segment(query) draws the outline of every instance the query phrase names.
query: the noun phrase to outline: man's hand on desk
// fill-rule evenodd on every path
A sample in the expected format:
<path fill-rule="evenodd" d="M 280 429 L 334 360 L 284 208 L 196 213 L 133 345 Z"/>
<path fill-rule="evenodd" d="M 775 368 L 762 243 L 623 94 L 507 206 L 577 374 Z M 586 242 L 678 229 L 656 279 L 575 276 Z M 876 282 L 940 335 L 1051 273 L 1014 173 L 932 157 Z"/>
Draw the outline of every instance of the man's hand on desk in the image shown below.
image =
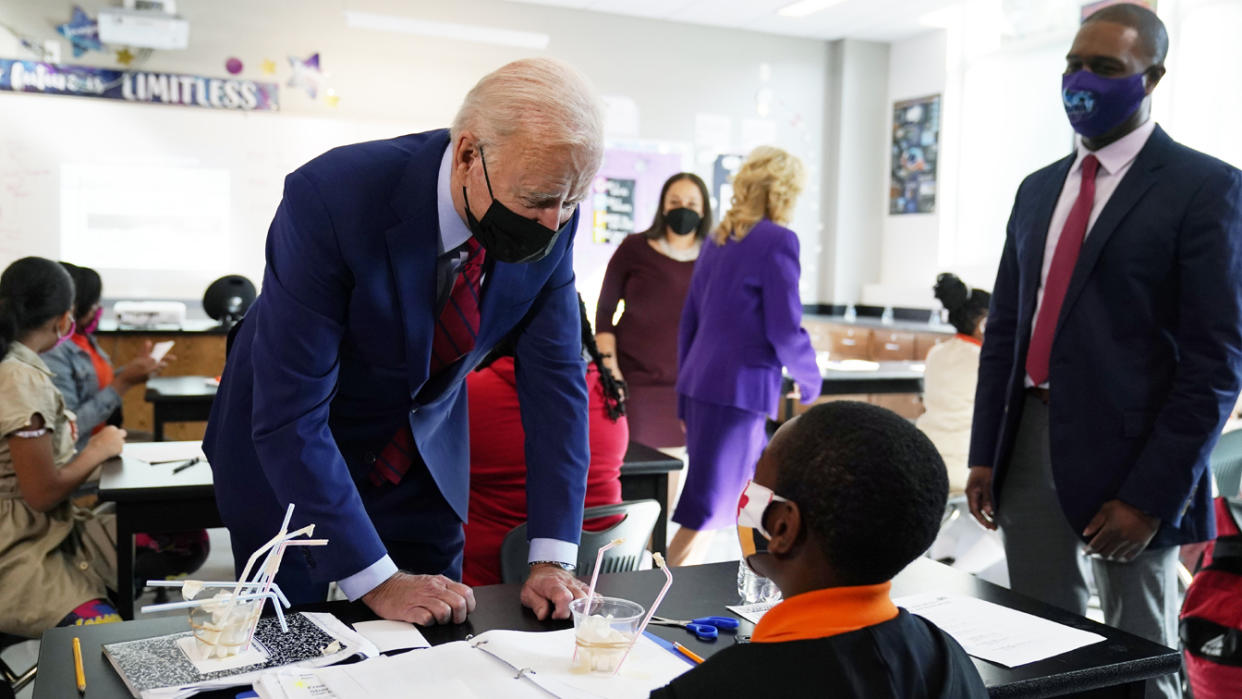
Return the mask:
<path fill-rule="evenodd" d="M 554 564 L 546 563 L 536 563 L 531 568 L 527 579 L 523 586 L 520 596 L 523 605 L 531 609 L 539 620 L 544 620 L 550 617 L 554 619 L 568 619 L 570 615 L 569 605 L 572 600 L 586 596 L 589 587 L 580 581 L 570 572 Z"/>
<path fill-rule="evenodd" d="M 362 601 L 376 614 L 384 619 L 409 622 L 426 626 L 451 622 L 456 623 L 464 622 L 468 613 L 475 609 L 476 603 L 473 592 L 468 586 L 453 581 L 441 575 L 416 575 L 399 571 L 362 597 Z"/>

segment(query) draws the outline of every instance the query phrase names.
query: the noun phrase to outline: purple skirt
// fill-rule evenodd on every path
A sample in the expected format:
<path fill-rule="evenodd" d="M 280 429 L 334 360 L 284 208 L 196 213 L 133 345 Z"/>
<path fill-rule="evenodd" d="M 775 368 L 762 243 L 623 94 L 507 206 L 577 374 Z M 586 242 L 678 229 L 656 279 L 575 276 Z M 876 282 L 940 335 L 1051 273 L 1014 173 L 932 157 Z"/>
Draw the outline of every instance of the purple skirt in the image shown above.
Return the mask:
<path fill-rule="evenodd" d="M 671 520 L 682 526 L 701 531 L 735 526 L 738 500 L 747 481 L 753 477 L 757 461 L 767 442 L 765 428 L 767 415 L 734 407 L 702 402 L 683 396 L 688 460 L 685 485 Z"/>

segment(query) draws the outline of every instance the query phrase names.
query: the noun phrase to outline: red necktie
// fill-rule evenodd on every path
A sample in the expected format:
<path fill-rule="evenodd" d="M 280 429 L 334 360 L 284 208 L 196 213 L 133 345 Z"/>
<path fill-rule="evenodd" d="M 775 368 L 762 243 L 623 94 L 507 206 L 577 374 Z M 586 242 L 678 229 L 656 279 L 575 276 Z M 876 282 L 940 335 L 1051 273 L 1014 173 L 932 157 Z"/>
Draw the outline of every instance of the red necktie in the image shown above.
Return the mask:
<path fill-rule="evenodd" d="M 1095 181 L 1099 163 L 1095 155 L 1089 155 L 1082 161 L 1082 176 L 1080 189 L 1059 238 L 1044 286 L 1044 293 L 1030 341 L 1026 361 L 1026 371 L 1036 387 L 1048 381 L 1051 349 L 1061 309 L 1088 227 L 1094 203 Z"/>
<path fill-rule="evenodd" d="M 475 238 L 470 238 L 465 245 L 467 256 L 460 269 L 449 297 L 437 320 L 436 331 L 433 338 L 430 374 L 435 375 L 470 352 L 474 347 L 480 323 L 480 285 L 486 253 Z M 380 485 L 386 480 L 394 484 L 398 483 L 410 467 L 415 448 L 408 424 L 403 424 L 378 457 L 369 476 L 375 485 Z"/>

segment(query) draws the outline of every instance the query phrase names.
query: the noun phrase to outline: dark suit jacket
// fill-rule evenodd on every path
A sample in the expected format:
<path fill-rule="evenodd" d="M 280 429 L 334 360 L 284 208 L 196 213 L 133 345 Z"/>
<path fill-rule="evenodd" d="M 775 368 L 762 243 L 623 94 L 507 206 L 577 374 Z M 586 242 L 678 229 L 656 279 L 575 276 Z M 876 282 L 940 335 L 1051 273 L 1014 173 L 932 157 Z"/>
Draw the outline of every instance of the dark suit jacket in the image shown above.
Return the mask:
<path fill-rule="evenodd" d="M 957 642 L 931 623 L 902 609 L 894 619 L 859 630 L 819 639 L 771 643 L 751 643 L 723 649 L 696 668 L 651 694 L 652 699 L 677 699 L 707 697 L 826 697 L 845 699 L 983 699 L 989 695 L 973 663 Z"/>
<path fill-rule="evenodd" d="M 1050 404 L 1051 462 L 1060 502 L 1071 526 L 1081 532 L 1105 501 L 1116 498 L 1162 520 L 1151 547 L 1205 540 L 1214 535 L 1207 459 L 1238 393 L 1242 355 L 1242 173 L 1227 164 L 1174 142 L 1158 126 L 1088 232 L 1063 303 L 1050 357 Z M 1050 219 L 1074 157 L 1070 156 L 1030 175 L 1019 188 L 1010 219 L 981 354 L 969 463 L 994 466 L 994 495 L 1000 493 L 1023 406 L 1025 364 Z"/>
<path fill-rule="evenodd" d="M 460 519 L 466 520 L 469 476 L 467 400 L 463 377 L 521 320 L 524 324 L 516 346 L 518 391 L 525 434 L 531 536 L 578 542 L 588 462 L 587 401 L 572 257 L 572 234 L 563 235 L 547 258 L 532 264 L 489 263 L 481 307 L 481 328 L 473 351 L 429 382 L 429 361 L 437 311 L 436 264 L 439 243 L 436 190 L 438 170 L 450 134 L 443 130 L 336 148 L 298 169 L 286 178 L 284 197 L 269 231 L 263 290 L 237 333 L 213 408 L 204 446 L 214 471 L 218 505 L 228 527 L 275 533 L 287 503 L 296 503 L 293 528 L 316 522 L 315 536 L 331 539 L 328 548 L 314 551 L 314 577 L 324 581 L 345 578 L 374 563 L 387 552 L 381 538 L 399 537 L 409 525 L 393 514 L 392 521 L 373 521 L 356 484 L 367 478 L 374 459 L 402 423 L 408 424 L 434 482 Z M 386 502 L 410 496 L 417 485 L 409 478 L 380 490 Z"/>

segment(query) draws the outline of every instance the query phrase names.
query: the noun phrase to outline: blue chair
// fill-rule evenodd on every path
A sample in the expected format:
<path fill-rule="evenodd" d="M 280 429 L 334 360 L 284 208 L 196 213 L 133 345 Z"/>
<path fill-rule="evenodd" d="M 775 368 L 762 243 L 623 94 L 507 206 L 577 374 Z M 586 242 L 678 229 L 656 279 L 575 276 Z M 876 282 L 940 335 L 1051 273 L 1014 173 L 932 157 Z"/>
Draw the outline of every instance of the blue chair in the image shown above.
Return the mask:
<path fill-rule="evenodd" d="M 584 521 L 624 514 L 624 519 L 605 530 L 596 532 L 583 531 L 580 540 L 576 574 L 582 576 L 593 573 L 598 550 L 613 539 L 624 538 L 624 543 L 608 550 L 601 565 L 601 573 L 627 572 L 638 569 L 661 510 L 658 501 L 648 499 L 625 502 L 619 504 L 587 508 L 583 516 Z M 522 583 L 527 577 L 529 544 L 527 538 L 527 524 L 523 523 L 512 530 L 505 536 L 500 550 L 502 583 Z"/>
<path fill-rule="evenodd" d="M 1242 480 L 1242 430 L 1235 430 L 1222 435 L 1210 457 L 1210 467 L 1220 495 L 1229 498 L 1239 497 Z"/>

